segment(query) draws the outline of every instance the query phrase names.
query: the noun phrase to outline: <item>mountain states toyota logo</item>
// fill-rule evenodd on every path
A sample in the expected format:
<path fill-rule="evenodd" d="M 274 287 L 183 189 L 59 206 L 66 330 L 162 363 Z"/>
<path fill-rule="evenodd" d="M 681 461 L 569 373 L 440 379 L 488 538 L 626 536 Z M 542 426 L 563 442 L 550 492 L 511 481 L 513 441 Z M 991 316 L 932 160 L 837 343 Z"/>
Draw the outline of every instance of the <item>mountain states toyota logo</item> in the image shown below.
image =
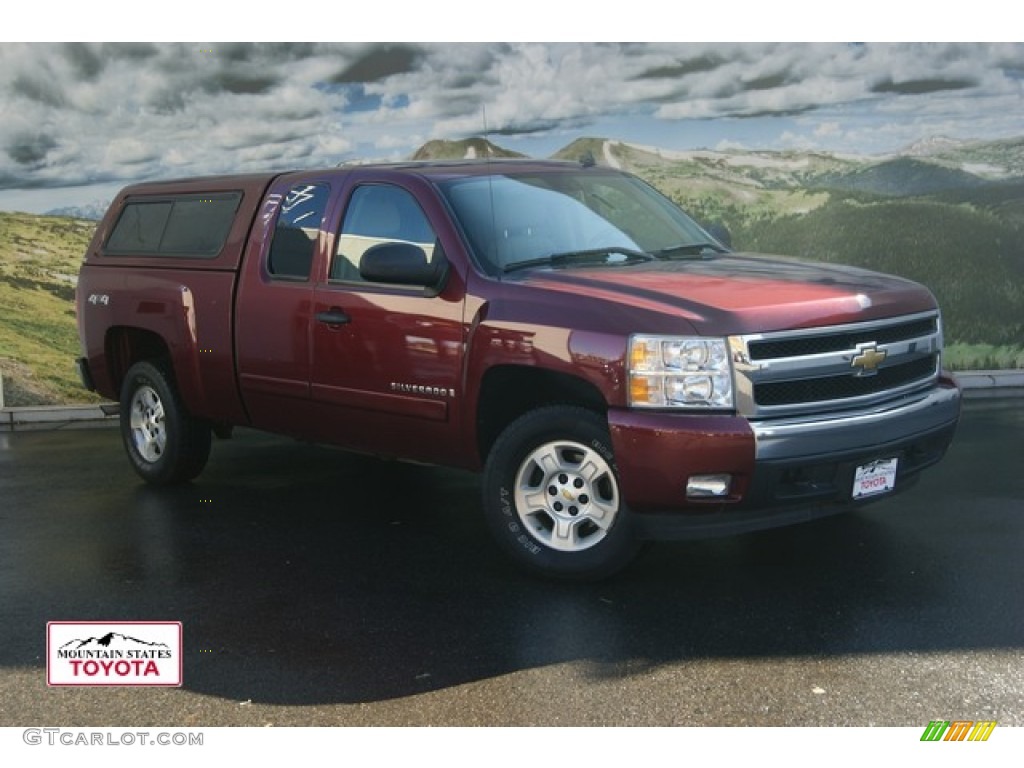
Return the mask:
<path fill-rule="evenodd" d="M 182 622 L 48 622 L 47 627 L 47 683 L 52 686 L 92 685 L 97 686 L 180 686 L 182 682 Z"/>

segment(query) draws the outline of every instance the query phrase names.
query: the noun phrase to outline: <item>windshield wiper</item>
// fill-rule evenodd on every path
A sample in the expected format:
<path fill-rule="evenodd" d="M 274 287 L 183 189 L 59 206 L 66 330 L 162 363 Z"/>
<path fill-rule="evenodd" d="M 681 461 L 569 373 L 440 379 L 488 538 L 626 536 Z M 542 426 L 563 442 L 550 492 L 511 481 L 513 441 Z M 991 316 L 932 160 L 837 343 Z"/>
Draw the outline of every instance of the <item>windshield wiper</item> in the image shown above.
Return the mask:
<path fill-rule="evenodd" d="M 660 249 L 654 252 L 657 257 L 669 259 L 681 257 L 686 258 L 701 258 L 705 259 L 710 258 L 715 254 L 727 253 L 728 251 L 719 244 L 710 242 L 699 242 L 695 243 L 682 243 Z"/>
<path fill-rule="evenodd" d="M 558 266 L 574 263 L 586 263 L 586 262 L 616 265 L 639 261 L 650 261 L 654 256 L 643 251 L 617 246 L 606 247 L 574 251 L 561 252 L 542 257 L 529 259 L 508 264 L 503 269 L 504 273 L 539 266 Z M 622 258 L 613 259 L 616 255 Z"/>

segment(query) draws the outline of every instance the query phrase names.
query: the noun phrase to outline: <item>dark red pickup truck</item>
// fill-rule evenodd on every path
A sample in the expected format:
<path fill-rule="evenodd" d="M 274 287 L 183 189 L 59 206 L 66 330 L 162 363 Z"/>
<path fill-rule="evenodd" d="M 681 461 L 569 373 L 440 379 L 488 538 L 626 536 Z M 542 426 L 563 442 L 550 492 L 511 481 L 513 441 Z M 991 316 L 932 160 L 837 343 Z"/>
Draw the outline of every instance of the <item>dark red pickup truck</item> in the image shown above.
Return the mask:
<path fill-rule="evenodd" d="M 547 575 L 596 578 L 624 566 L 644 539 L 712 536 L 787 524 L 859 505 L 902 490 L 946 451 L 959 416 L 960 391 L 941 368 L 942 326 L 933 295 L 914 282 L 856 269 L 732 252 L 640 179 L 614 170 L 554 162 L 483 161 L 352 166 L 316 171 L 202 178 L 129 186 L 118 195 L 95 233 L 77 285 L 83 383 L 119 403 L 124 444 L 135 470 L 152 484 L 186 481 L 198 475 L 208 460 L 212 433 L 225 438 L 234 426 L 248 426 L 388 457 L 482 470 L 484 511 L 498 542 L 522 565 Z"/>

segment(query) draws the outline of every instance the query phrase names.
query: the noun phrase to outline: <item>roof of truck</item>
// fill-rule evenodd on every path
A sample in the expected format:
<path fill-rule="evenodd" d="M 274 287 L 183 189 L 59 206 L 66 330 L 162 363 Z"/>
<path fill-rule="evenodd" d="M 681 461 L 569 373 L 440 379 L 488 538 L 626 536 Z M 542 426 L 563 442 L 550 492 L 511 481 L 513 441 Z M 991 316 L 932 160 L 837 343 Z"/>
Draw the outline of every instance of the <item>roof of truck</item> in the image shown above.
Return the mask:
<path fill-rule="evenodd" d="M 139 194 L 151 195 L 164 193 L 169 194 L 196 192 L 206 192 L 222 190 L 255 189 L 262 189 L 280 173 L 265 172 L 265 173 L 227 175 L 218 175 L 149 181 L 129 185 L 122 190 L 121 195 L 126 197 Z"/>
<path fill-rule="evenodd" d="M 337 166 L 237 174 L 214 175 L 147 181 L 124 187 L 123 194 L 127 196 L 138 194 L 168 194 L 251 188 L 264 188 L 275 178 L 280 176 L 343 175 L 351 172 L 381 170 L 393 172 L 409 172 L 423 176 L 444 176 L 448 177 L 484 175 L 496 172 L 507 172 L 513 169 L 522 172 L 534 172 L 589 167 L 588 163 L 548 160 L 496 158 L 490 159 L 422 160 L 417 161 L 369 162 L 350 161 Z"/>

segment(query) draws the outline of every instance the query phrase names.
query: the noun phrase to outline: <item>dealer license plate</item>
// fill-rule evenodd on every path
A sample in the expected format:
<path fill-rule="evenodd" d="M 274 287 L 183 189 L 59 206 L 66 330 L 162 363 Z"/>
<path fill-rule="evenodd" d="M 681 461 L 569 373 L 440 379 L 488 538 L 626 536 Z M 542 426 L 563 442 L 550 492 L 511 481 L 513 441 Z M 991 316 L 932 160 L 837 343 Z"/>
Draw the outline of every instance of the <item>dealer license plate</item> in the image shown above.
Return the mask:
<path fill-rule="evenodd" d="M 856 467 L 852 493 L 853 499 L 858 499 L 888 492 L 894 488 L 897 471 L 898 458 L 881 459 Z"/>

